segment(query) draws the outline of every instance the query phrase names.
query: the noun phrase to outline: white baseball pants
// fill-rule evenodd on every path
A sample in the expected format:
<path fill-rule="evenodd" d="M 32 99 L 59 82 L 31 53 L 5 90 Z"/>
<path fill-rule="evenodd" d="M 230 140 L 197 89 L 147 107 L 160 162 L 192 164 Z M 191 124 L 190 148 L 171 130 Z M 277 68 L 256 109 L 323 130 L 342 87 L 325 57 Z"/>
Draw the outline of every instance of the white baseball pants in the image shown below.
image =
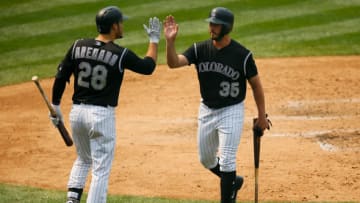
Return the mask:
<path fill-rule="evenodd" d="M 244 119 L 244 104 L 242 101 L 241 103 L 218 109 L 211 109 L 201 102 L 200 105 L 198 119 L 198 139 L 199 157 L 200 161 L 204 167 L 210 169 L 215 167 L 219 160 L 220 171 L 225 172 L 229 172 L 236 171 L 236 156 L 242 132 Z"/>
<path fill-rule="evenodd" d="M 84 188 L 89 170 L 92 169 L 92 178 L 87 199 L 87 203 L 105 203 L 107 195 L 108 183 L 109 176 L 114 155 L 114 150 L 116 138 L 115 119 L 115 109 L 112 107 L 104 107 L 84 104 L 76 105 L 74 104 L 70 113 L 70 119 L 74 143 L 76 147 L 77 157 L 72 168 L 68 183 L 68 188 Z"/>

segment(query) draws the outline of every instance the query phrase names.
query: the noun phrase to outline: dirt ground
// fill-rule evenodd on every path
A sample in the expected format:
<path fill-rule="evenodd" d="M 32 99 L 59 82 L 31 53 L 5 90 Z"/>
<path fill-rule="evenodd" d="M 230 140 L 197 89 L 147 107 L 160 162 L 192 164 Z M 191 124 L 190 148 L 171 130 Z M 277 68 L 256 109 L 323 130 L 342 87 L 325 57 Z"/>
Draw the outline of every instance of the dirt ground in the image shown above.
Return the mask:
<path fill-rule="evenodd" d="M 263 85 L 265 89 L 267 111 L 273 123 L 273 128 L 264 135 L 262 141 L 259 182 L 259 200 L 306 201 L 360 201 L 360 56 L 338 57 L 311 57 L 264 59 L 256 59 Z M 117 109 L 117 147 L 109 184 L 109 194 L 115 194 L 166 197 L 188 199 L 204 199 L 215 200 L 219 198 L 219 180 L 201 166 L 198 160 L 196 138 L 198 105 L 200 100 L 197 77 L 194 67 L 171 70 L 162 64 L 151 76 L 141 76 L 129 71 L 125 73 L 125 77 L 121 91 L 119 105 Z M 75 157 L 75 149 L 66 147 L 57 131 L 49 121 L 46 107 L 30 76 L 29 82 L 0 88 L 0 182 L 61 190 L 65 191 L 69 172 Z M 246 102 L 246 119 L 237 158 L 237 172 L 245 177 L 245 183 L 238 196 L 238 200 L 252 200 L 254 196 L 254 170 L 251 125 L 252 119 L 257 113 L 251 91 L 249 87 Z M 65 124 L 69 129 L 68 115 L 71 105 L 72 87 L 68 86 L 62 101 L 62 112 L 66 115 Z M 45 79 L 40 81 L 49 97 L 53 79 Z"/>

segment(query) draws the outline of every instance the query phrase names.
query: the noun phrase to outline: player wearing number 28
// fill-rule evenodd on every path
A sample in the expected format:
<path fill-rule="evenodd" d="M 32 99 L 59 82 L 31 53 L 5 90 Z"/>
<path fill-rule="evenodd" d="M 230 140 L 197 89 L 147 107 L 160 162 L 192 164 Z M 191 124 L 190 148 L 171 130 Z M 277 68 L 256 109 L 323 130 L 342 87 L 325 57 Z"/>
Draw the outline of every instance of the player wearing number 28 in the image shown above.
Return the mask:
<path fill-rule="evenodd" d="M 243 183 L 243 178 L 240 176 L 236 176 L 236 156 L 243 127 L 244 117 L 244 101 L 246 94 L 247 80 L 252 88 L 258 111 L 258 120 L 256 125 L 264 129 L 268 126 L 265 114 L 265 102 L 263 90 L 255 63 L 251 52 L 236 41 L 230 38 L 229 34 L 232 30 L 234 21 L 234 14 L 229 10 L 222 7 L 218 7 L 211 10 L 209 16 L 206 20 L 209 24 L 210 39 L 192 44 L 186 51 L 181 54 L 176 54 L 175 41 L 178 30 L 178 26 L 173 16 L 167 16 L 164 23 L 164 33 L 166 40 L 166 55 L 169 68 L 175 68 L 187 65 L 194 64 L 196 68 L 202 97 L 199 109 L 198 122 L 198 139 L 199 155 L 200 161 L 204 167 L 208 169 L 220 178 L 220 187 L 221 203 L 235 202 L 237 194 Z"/>
<path fill-rule="evenodd" d="M 66 83 L 70 81 L 71 74 L 74 76 L 74 91 L 72 99 L 73 103 L 70 115 L 70 119 L 72 134 L 76 149 L 77 157 L 73 165 L 68 183 L 67 203 L 79 203 L 86 181 L 87 176 L 90 169 L 92 177 L 87 199 L 87 203 L 102 203 L 106 202 L 108 183 L 109 176 L 114 154 L 116 136 L 115 123 L 115 108 L 118 103 L 118 99 L 125 69 L 129 69 L 135 72 L 147 75 L 152 74 L 156 65 L 158 44 L 160 37 L 161 24 L 158 18 L 150 18 L 149 22 L 149 26 L 144 25 L 145 30 L 150 40 L 145 58 L 138 57 L 133 51 L 118 45 L 113 41 L 123 37 L 123 21 L 127 19 L 115 5 L 101 9 L 96 16 L 96 22 L 98 34 L 97 38 L 87 39 L 80 39 L 74 42 L 68 51 L 65 57 L 59 66 L 53 86 L 52 104 L 58 115 L 61 115 L 60 106 L 61 98 L 65 89 Z M 55 123 L 57 119 L 62 119 L 62 117 L 50 119 Z"/>

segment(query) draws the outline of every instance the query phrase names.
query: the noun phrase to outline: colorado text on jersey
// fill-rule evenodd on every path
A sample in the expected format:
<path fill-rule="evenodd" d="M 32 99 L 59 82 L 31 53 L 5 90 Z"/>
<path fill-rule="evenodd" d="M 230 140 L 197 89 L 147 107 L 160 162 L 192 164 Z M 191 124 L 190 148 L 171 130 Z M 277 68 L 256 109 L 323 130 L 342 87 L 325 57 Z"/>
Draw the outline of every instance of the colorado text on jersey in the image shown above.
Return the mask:
<path fill-rule="evenodd" d="M 237 80 L 239 77 L 240 73 L 231 67 L 227 65 L 223 65 L 222 63 L 210 62 L 202 62 L 198 64 L 199 70 L 199 72 L 217 72 L 226 76 L 233 79 L 233 80 Z"/>

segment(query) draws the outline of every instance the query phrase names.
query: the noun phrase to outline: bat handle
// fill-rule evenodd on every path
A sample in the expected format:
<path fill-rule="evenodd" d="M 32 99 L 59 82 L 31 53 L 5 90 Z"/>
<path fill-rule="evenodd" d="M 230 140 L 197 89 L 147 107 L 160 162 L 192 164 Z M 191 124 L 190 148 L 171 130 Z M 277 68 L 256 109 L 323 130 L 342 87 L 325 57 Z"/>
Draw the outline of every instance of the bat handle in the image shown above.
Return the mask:
<path fill-rule="evenodd" d="M 43 98 L 49 110 L 52 117 L 57 117 L 56 111 L 54 109 L 51 105 L 49 100 L 46 95 L 42 87 L 41 86 L 39 81 L 37 77 L 34 76 L 33 79 L 34 82 L 41 94 L 41 95 Z"/>

